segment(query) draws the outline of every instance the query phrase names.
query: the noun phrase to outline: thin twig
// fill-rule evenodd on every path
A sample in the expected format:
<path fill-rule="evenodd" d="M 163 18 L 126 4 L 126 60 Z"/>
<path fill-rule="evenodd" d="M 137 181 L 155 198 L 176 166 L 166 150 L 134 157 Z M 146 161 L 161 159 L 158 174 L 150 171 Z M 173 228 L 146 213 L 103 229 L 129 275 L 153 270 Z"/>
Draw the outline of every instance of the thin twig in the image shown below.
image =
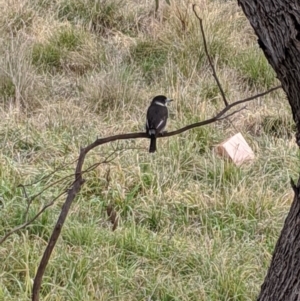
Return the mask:
<path fill-rule="evenodd" d="M 31 204 L 34 199 L 41 195 L 47 190 L 52 187 L 60 183 L 69 178 L 74 177 L 74 173 L 72 173 L 50 184 L 43 189 L 41 191 L 30 197 L 28 197 L 25 186 L 29 187 L 28 186 L 37 184 L 39 182 L 35 182 L 30 184 L 22 185 L 24 184 L 19 184 L 18 187 L 22 188 L 22 189 L 24 193 L 28 204 L 26 210 L 25 214 L 27 215 Z M 114 158 L 110 160 L 108 160 L 109 158 L 117 152 L 117 150 L 113 150 L 115 151 L 112 153 L 101 162 L 96 163 L 91 166 L 86 170 L 82 171 L 82 174 L 86 173 L 100 165 L 110 163 Z M 45 176 L 43 179 L 47 178 L 51 175 L 55 173 L 53 172 L 49 173 L 51 174 Z M 79 159 L 76 159 L 73 163 L 77 161 Z M 59 170 L 55 170 L 56 173 Z M 129 149 L 123 149 L 125 150 L 123 151 L 127 150 Z M 95 166 L 95 167 L 92 166 L 96 165 Z"/>
<path fill-rule="evenodd" d="M 140 147 L 132 147 L 134 148 L 119 149 L 115 149 L 114 152 L 107 157 L 106 158 L 104 161 L 95 163 L 90 166 L 86 169 L 82 171 L 82 174 L 87 173 L 93 170 L 99 166 L 99 165 L 103 164 L 107 164 L 112 162 L 117 157 L 114 157 L 109 160 L 108 159 L 117 152 L 119 152 L 121 153 L 129 150 L 144 149 Z"/>
<path fill-rule="evenodd" d="M 33 218 L 26 222 L 21 225 L 18 226 L 14 228 L 5 234 L 0 240 L 0 245 L 9 237 L 14 233 L 21 230 L 22 229 L 33 223 L 48 207 L 52 206 L 57 199 L 61 196 L 67 192 L 65 191 L 64 191 L 61 193 L 50 202 L 43 207 Z"/>
<path fill-rule="evenodd" d="M 9 237 L 14 233 L 20 231 L 20 230 L 25 228 L 32 223 L 48 208 L 53 205 L 56 200 L 61 196 L 66 193 L 66 189 L 64 189 L 62 193 L 57 196 L 50 202 L 43 207 L 31 220 L 27 221 L 28 212 L 31 204 L 33 200 L 44 192 L 51 187 L 52 187 L 62 181 L 72 176 L 74 177 L 74 174 L 71 174 L 49 185 L 44 189 L 40 192 L 31 197 L 28 197 L 25 186 L 21 184 L 17 186 L 22 188 L 26 198 L 28 204 L 26 210 L 25 215 L 26 213 L 26 222 L 14 228 L 5 234 L 0 240 L 0 245 Z M 88 169 L 83 171 L 82 173 L 86 173 L 94 169 L 98 166 L 102 164 L 106 164 L 111 162 L 114 158 L 113 158 L 109 160 L 109 158 L 117 152 L 117 150 L 113 150 L 115 151 L 110 154 L 102 161 L 92 165 Z M 66 186 L 71 188 L 74 184 L 74 182 L 73 182 Z M 127 149 L 123 149 L 125 150 L 120 150 L 122 151 L 129 150 Z M 29 184 L 26 185 L 27 186 L 29 186 Z"/>
<path fill-rule="evenodd" d="M 203 22 L 201 18 L 198 15 L 195 9 L 195 7 L 198 5 L 194 4 L 193 5 L 193 11 L 195 15 L 199 21 L 202 37 L 203 39 L 204 49 L 210 65 L 213 73 L 213 76 L 215 79 L 219 89 L 222 96 L 223 101 L 226 107 L 227 105 L 228 107 L 228 102 L 227 100 L 223 89 L 216 73 L 216 71 L 213 63 L 209 54 L 207 44 L 204 30 L 203 26 Z"/>
<path fill-rule="evenodd" d="M 53 170 L 53 171 L 48 174 L 44 176 L 40 179 L 34 182 L 32 182 L 28 184 L 21 184 L 16 187 L 21 187 L 21 186 L 25 187 L 32 186 L 39 183 L 44 180 L 48 178 L 52 175 L 59 171 L 63 170 L 64 167 L 71 164 L 75 163 L 78 159 L 78 158 L 74 160 L 73 161 L 68 163 L 62 164 L 58 167 Z"/>
<path fill-rule="evenodd" d="M 30 202 L 31 202 L 36 198 L 44 193 L 45 191 L 61 182 L 62 182 L 68 178 L 72 177 L 73 176 L 74 176 L 73 172 L 72 174 L 66 176 L 54 182 L 53 182 L 47 186 L 39 192 L 29 198 Z M 26 186 L 25 185 L 21 185 L 21 184 L 19 185 L 17 186 L 19 187 Z M 26 185 L 27 186 L 29 186 L 29 184 Z"/>

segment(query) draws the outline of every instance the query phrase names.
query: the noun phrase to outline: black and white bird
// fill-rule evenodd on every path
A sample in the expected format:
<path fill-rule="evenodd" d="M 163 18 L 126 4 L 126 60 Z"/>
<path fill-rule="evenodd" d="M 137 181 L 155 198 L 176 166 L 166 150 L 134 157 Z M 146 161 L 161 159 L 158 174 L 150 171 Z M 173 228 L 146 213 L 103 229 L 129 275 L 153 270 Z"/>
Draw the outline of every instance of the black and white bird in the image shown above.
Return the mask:
<path fill-rule="evenodd" d="M 150 140 L 150 145 L 149 152 L 151 153 L 156 151 L 156 138 L 158 134 L 163 132 L 163 131 L 166 126 L 168 115 L 167 103 L 168 103 L 173 100 L 168 98 L 162 95 L 157 95 L 159 96 L 154 97 L 149 107 L 147 112 L 146 131 L 149 136 Z"/>

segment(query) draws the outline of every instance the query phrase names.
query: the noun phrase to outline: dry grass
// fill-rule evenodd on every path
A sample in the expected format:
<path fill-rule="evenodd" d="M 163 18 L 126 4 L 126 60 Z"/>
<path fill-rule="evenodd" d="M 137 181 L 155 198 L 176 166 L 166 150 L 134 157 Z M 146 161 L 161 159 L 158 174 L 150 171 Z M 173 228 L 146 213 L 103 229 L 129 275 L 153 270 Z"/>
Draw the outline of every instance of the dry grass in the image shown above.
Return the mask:
<path fill-rule="evenodd" d="M 244 110 L 227 121 L 193 130 L 178 136 L 158 140 L 158 153 L 149 156 L 148 140 L 125 141 L 104 146 L 92 152 L 87 159 L 85 168 L 103 159 L 117 148 L 121 150 L 110 164 L 101 165 L 85 176 L 86 182 L 74 204 L 46 272 L 41 293 L 44 300 L 252 300 L 257 296 L 269 263 L 278 235 L 292 199 L 289 178 L 297 176 L 298 152 L 293 140 L 294 127 L 288 104 L 281 91 L 252 102 Z M 0 0 L 0 163 L 0 236 L 32 216 L 45 204 L 69 185 L 69 178 L 52 187 L 34 200 L 26 217 L 26 199 L 18 184 L 37 183 L 26 188 L 28 195 L 36 194 L 55 181 L 72 173 L 79 148 L 90 143 L 97 137 L 103 137 L 119 133 L 143 130 L 147 105 L 152 96 L 164 94 L 176 99 L 170 108 L 169 129 L 175 129 L 187 124 L 210 117 L 221 108 L 223 104 L 205 55 L 198 25 L 188 0 L 169 6 L 162 0 L 158 15 L 154 15 L 154 1 L 136 1 L 44 0 L 10 1 Z M 210 53 L 215 62 L 218 76 L 231 103 L 277 84 L 275 76 L 257 45 L 255 36 L 235 1 L 216 1 L 202 0 L 199 4 L 204 23 Z M 64 199 L 60 199 L 27 229 L 12 236 L 0 246 L 0 300 L 30 300 L 32 280 Z M 238 131 L 246 137 L 256 154 L 256 162 L 239 168 L 218 158 L 212 150 L 213 146 Z M 119 226 L 114 233 L 107 218 L 106 206 L 113 205 L 119 217 Z M 58 172 L 44 178 L 57 168 Z"/>

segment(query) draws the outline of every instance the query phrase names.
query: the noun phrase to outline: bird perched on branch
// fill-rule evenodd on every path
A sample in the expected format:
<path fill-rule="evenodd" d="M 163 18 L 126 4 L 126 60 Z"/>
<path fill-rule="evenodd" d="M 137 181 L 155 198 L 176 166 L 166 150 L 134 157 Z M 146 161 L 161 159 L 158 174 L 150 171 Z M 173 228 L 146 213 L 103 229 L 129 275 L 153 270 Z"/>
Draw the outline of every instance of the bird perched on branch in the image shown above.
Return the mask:
<path fill-rule="evenodd" d="M 163 132 L 163 131 L 166 126 L 168 115 L 167 103 L 171 102 L 173 100 L 161 95 L 157 95 L 159 96 L 154 97 L 149 107 L 147 112 L 146 131 L 149 136 L 150 140 L 150 145 L 149 152 L 151 153 L 156 151 L 156 138 L 158 134 Z"/>

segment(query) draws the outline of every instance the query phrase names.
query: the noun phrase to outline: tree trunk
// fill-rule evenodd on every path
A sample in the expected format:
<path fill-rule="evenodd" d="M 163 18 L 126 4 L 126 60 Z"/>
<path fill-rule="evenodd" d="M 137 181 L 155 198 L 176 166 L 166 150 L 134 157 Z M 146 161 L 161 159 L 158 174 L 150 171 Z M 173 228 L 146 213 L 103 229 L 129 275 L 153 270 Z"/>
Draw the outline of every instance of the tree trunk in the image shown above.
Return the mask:
<path fill-rule="evenodd" d="M 240 5 L 258 37 L 258 42 L 268 61 L 275 71 L 280 81 L 289 101 L 297 129 L 296 138 L 296 142 L 300 147 L 300 0 L 238 0 L 238 4 Z M 292 183 L 295 195 L 290 211 L 287 217 L 279 239 L 276 245 L 271 263 L 266 277 L 261 289 L 258 299 L 260 301 L 292 301 L 300 300 L 300 178 L 296 186 Z"/>
<path fill-rule="evenodd" d="M 291 300 L 295 301 L 300 300 L 300 226 L 300 201 L 299 197 L 300 191 L 300 178 L 297 185 L 292 184 L 295 194 L 293 202 L 289 213 L 287 217 L 279 239 L 277 242 L 269 270 L 262 286 L 260 294 L 258 298 L 259 301 L 279 301 L 283 300 L 287 301 Z"/>

